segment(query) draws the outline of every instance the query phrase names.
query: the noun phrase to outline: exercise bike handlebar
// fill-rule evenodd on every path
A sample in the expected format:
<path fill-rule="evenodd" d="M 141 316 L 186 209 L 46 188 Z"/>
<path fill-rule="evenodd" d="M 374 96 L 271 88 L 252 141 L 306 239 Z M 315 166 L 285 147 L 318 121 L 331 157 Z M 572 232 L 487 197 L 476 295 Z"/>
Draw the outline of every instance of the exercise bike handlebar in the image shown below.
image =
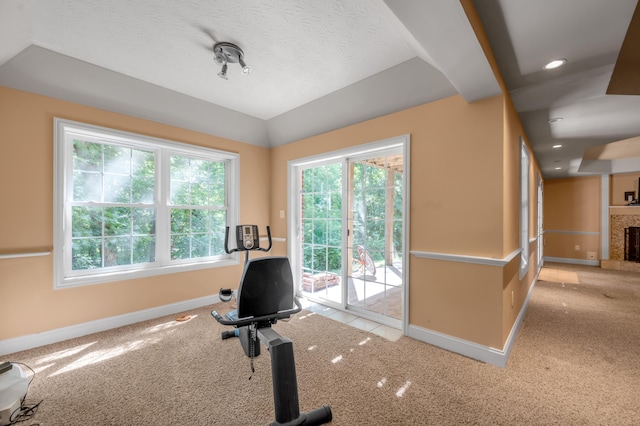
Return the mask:
<path fill-rule="evenodd" d="M 238 248 L 230 249 L 228 248 L 229 230 L 229 226 L 226 227 L 224 247 L 226 253 L 229 254 L 240 251 L 245 251 L 245 249 Z M 266 226 L 267 235 L 268 243 L 268 248 L 263 248 L 261 247 L 253 249 L 254 250 L 266 252 L 270 251 L 272 247 L 272 239 L 269 226 Z"/>
<path fill-rule="evenodd" d="M 240 318 L 236 320 L 229 320 L 222 317 L 217 311 L 213 310 L 211 311 L 211 315 L 221 324 L 231 326 L 240 327 L 260 322 L 288 318 L 292 315 L 301 311 L 302 307 L 300 302 L 297 297 L 294 297 L 294 302 L 296 307 L 273 314 L 255 317 Z"/>

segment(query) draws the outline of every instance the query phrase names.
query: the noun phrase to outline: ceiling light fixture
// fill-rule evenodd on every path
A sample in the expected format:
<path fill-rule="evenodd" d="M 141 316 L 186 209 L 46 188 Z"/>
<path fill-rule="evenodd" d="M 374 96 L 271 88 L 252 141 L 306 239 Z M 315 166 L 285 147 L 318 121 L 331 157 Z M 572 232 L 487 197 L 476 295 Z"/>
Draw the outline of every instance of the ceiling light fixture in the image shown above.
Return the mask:
<path fill-rule="evenodd" d="M 562 117 L 555 117 L 548 119 L 548 123 L 552 123 L 556 122 L 561 121 L 565 118 Z"/>
<path fill-rule="evenodd" d="M 557 145 L 553 145 L 552 148 L 556 149 L 559 148 L 560 148 L 564 145 L 560 144 L 555 144 Z"/>
<path fill-rule="evenodd" d="M 555 167 L 555 170 L 560 170 L 563 168 L 559 167 Z"/>
<path fill-rule="evenodd" d="M 546 64 L 544 67 L 545 70 L 550 70 L 555 69 L 563 65 L 567 62 L 567 60 L 563 58 L 553 60 Z"/>
<path fill-rule="evenodd" d="M 244 60 L 244 53 L 237 45 L 227 42 L 219 42 L 213 45 L 214 59 L 216 64 L 223 67 L 218 76 L 224 79 L 228 79 L 227 75 L 226 75 L 228 63 L 239 63 L 242 68 L 243 74 L 249 74 L 251 71 L 251 67 L 247 65 Z"/>

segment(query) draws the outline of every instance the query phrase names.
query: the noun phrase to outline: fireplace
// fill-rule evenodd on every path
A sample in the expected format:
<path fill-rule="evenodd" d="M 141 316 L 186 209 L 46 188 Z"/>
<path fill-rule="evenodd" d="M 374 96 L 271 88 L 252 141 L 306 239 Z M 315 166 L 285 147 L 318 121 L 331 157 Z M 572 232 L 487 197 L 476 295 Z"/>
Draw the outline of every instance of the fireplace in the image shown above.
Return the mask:
<path fill-rule="evenodd" d="M 625 244 L 624 259 L 625 261 L 640 262 L 640 227 L 632 226 L 624 229 L 625 235 Z"/>
<path fill-rule="evenodd" d="M 609 220 L 610 224 L 609 233 L 610 238 L 609 257 L 601 259 L 600 264 L 602 268 L 607 269 L 622 270 L 640 272 L 640 236 L 638 232 L 632 228 L 640 229 L 640 206 L 609 206 Z"/>

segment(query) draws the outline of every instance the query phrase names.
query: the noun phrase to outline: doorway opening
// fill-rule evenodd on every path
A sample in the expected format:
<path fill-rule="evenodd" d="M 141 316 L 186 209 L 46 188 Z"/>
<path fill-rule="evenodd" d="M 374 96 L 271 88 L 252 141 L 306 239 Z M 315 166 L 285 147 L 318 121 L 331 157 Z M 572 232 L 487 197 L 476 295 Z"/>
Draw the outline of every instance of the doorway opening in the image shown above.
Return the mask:
<path fill-rule="evenodd" d="M 406 136 L 291 162 L 289 166 L 290 221 L 289 226 L 289 252 L 299 295 L 321 304 L 340 309 L 371 320 L 400 329 L 405 327 L 407 315 L 407 272 L 406 268 L 408 240 L 408 187 L 407 158 L 409 137 Z"/>

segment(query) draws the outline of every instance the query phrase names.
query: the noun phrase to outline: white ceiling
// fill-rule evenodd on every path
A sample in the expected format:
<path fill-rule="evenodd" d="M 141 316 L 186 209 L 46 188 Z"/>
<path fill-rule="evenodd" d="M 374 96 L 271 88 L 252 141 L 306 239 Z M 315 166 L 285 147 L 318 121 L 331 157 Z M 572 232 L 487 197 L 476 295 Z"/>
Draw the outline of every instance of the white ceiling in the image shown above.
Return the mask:
<path fill-rule="evenodd" d="M 12 87 L 264 146 L 275 146 L 458 93 L 469 102 L 499 93 L 499 87 L 458 0 L 183 0 L 179 2 L 166 0 L 4 0 L 0 2 L 0 84 Z M 590 147 L 640 135 L 640 101 L 637 96 L 605 96 L 607 85 L 637 0 L 473 0 L 545 177 L 576 176 L 584 151 Z M 242 48 L 253 73 L 244 76 L 237 64 L 229 64 L 228 81 L 217 77 L 220 68 L 213 62 L 212 45 L 217 41 L 233 42 Z M 551 73 L 540 71 L 543 64 L 557 56 L 569 60 L 566 66 Z M 560 114 L 565 120 L 549 125 L 547 119 Z M 561 151 L 549 148 L 554 142 L 566 145 Z"/>
<path fill-rule="evenodd" d="M 592 147 L 640 135 L 640 97 L 627 95 L 607 95 L 606 91 L 622 44 L 638 0 L 535 0 L 473 0 L 485 28 L 503 76 L 545 178 L 550 178 L 583 175 L 587 172 L 596 173 L 608 173 L 640 170 L 640 159 L 624 162 L 625 167 L 616 167 L 615 160 L 598 160 L 598 167 L 581 167 L 585 151 Z M 559 69 L 548 71 L 541 70 L 544 64 L 555 58 L 567 58 L 567 64 Z M 627 154 L 620 152 L 621 158 L 636 155 L 630 150 Z M 553 149 L 556 144 L 562 144 L 561 148 Z M 549 123 L 553 117 L 561 120 Z"/>
<path fill-rule="evenodd" d="M 33 44 L 154 84 L 266 120 L 368 77 L 410 59 L 415 55 L 405 41 L 378 12 L 370 1 L 336 1 L 230 0 L 204 1 L 110 0 L 54 1 L 37 1 L 33 11 Z M 249 76 L 241 75 L 239 65 L 231 65 L 228 82 L 215 77 L 220 68 L 213 61 L 212 46 L 217 40 L 235 43 L 246 50 L 246 60 L 255 73 Z"/>

